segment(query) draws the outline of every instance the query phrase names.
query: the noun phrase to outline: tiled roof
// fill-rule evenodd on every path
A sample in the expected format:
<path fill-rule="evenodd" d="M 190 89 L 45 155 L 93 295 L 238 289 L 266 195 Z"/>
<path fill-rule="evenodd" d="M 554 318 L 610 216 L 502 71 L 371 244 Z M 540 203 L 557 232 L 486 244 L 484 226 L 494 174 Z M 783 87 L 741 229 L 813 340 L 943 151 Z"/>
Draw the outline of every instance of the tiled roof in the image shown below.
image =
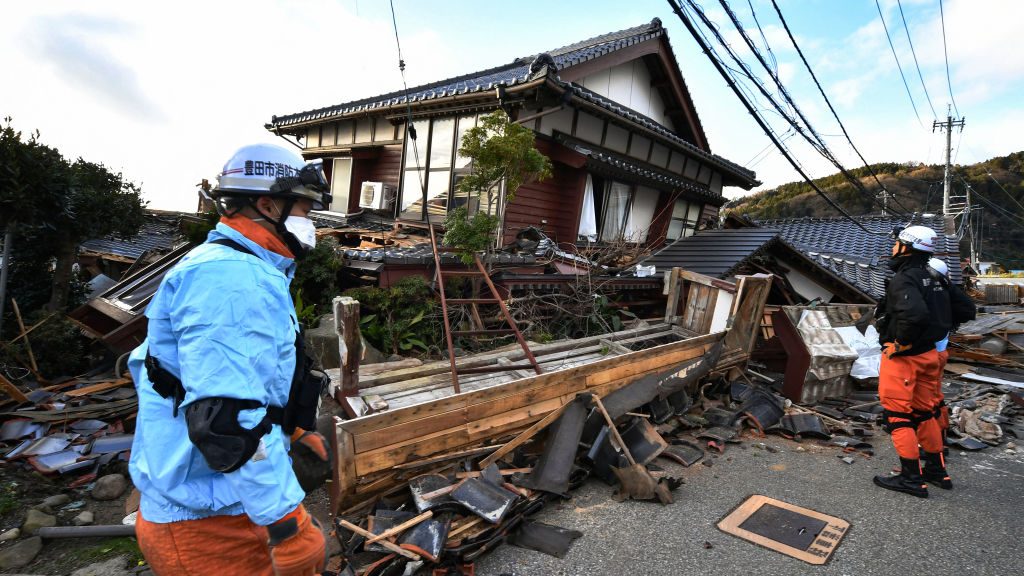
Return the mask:
<path fill-rule="evenodd" d="M 530 69 L 540 54 L 527 57 L 518 58 L 509 64 L 428 84 L 390 93 L 313 110 L 281 116 L 273 116 L 271 125 L 284 128 L 290 125 L 384 107 L 450 96 L 489 91 L 499 85 L 512 86 L 528 81 L 537 70 Z M 599 36 L 563 47 L 547 53 L 553 59 L 556 69 L 560 70 L 601 56 L 628 46 L 659 37 L 665 33 L 660 20 L 655 18 L 650 23 Z"/>
<path fill-rule="evenodd" d="M 755 172 L 743 167 L 715 154 L 709 153 L 680 137 L 670 130 L 654 120 L 606 98 L 580 85 L 569 82 L 560 82 L 572 90 L 574 94 L 599 106 L 604 109 L 640 125 L 672 141 L 697 156 L 702 158 L 734 175 L 741 181 L 745 188 L 749 188 L 759 185 Z"/>
<path fill-rule="evenodd" d="M 706 198 L 713 203 L 719 204 L 725 201 L 722 196 L 714 194 L 708 187 L 665 171 L 657 171 L 646 168 L 640 165 L 637 160 L 605 150 L 596 150 L 594 146 L 564 138 L 559 138 L 560 142 L 570 149 L 589 158 L 596 163 L 608 166 L 614 169 L 656 182 L 667 184 L 675 188 L 688 190 Z"/>
<path fill-rule="evenodd" d="M 137 259 L 148 251 L 165 252 L 171 249 L 179 235 L 179 223 L 177 217 L 157 216 L 149 215 L 136 237 L 129 239 L 122 239 L 110 236 L 104 238 L 88 240 L 80 245 L 82 250 L 104 254 L 111 254 L 127 258 Z"/>
<path fill-rule="evenodd" d="M 659 19 L 655 18 L 649 23 L 589 39 L 545 53 L 517 59 L 506 65 L 428 84 L 404 90 L 304 112 L 280 116 L 273 116 L 268 128 L 285 128 L 292 125 L 397 105 L 465 94 L 487 92 L 499 85 L 510 87 L 541 77 L 547 72 L 547 65 L 553 64 L 554 73 L 629 46 L 666 35 Z M 747 189 L 760 184 L 754 172 L 706 151 L 678 136 L 673 131 L 654 120 L 593 92 L 578 84 L 559 80 L 556 76 L 555 82 L 570 91 L 576 96 L 624 119 L 640 125 L 684 148 L 694 155 L 725 171 Z"/>
<path fill-rule="evenodd" d="M 643 265 L 655 265 L 658 272 L 677 267 L 708 276 L 723 279 L 731 275 L 738 265 L 752 257 L 767 247 L 778 238 L 779 230 L 765 228 L 745 228 L 702 231 L 693 236 L 682 238 L 668 245 L 644 261 Z"/>
<path fill-rule="evenodd" d="M 857 221 L 876 234 L 869 234 L 845 218 L 808 218 L 767 220 L 756 222 L 762 226 L 779 230 L 783 239 L 859 288 L 877 298 L 884 296 L 885 280 L 892 274 L 887 265 L 893 243 L 889 234 L 894 227 L 907 225 L 906 220 L 897 216 L 875 216 L 856 216 Z M 959 261 L 959 250 L 957 237 L 944 235 L 943 219 L 941 215 L 916 216 L 912 224 L 929 226 L 938 233 L 936 257 L 945 260 L 949 267 L 951 280 L 958 284 L 962 282 Z"/>

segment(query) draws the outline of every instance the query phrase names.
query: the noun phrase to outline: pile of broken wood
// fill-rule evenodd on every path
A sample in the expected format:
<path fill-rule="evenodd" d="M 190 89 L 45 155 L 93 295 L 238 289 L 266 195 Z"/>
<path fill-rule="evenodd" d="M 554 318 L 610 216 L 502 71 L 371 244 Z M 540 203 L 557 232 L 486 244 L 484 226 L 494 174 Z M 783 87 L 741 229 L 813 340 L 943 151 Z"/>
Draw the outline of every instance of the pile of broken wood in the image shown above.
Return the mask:
<path fill-rule="evenodd" d="M 0 386 L 9 398 L 0 402 L 4 407 L 0 415 L 0 459 L 8 466 L 22 466 L 49 475 L 78 476 L 71 482 L 72 487 L 93 481 L 102 467 L 116 459 L 127 460 L 134 435 L 125 432 L 132 429 L 138 406 L 136 394 L 131 379 L 110 374 L 70 379 L 42 386 L 32 380 L 19 386 L 0 373 Z"/>
<path fill-rule="evenodd" d="M 704 459 L 706 449 L 720 454 L 744 436 L 762 437 L 768 431 L 792 438 L 819 438 L 832 441 L 828 423 L 812 409 L 790 406 L 769 387 L 752 383 L 742 371 L 713 372 L 722 347 L 718 345 L 703 357 L 642 378 L 603 397 L 588 391 L 581 392 L 518 435 L 492 445 L 446 453 L 395 467 L 401 482 L 383 494 L 340 512 L 335 519 L 335 533 L 342 547 L 342 573 L 363 575 L 402 574 L 429 567 L 437 574 L 472 574 L 474 560 L 505 542 L 562 557 L 581 532 L 537 522 L 531 518 L 546 505 L 568 497 L 591 476 L 615 487 L 611 497 L 671 504 L 682 481 L 657 464 L 660 458 L 688 467 Z M 841 437 L 840 449 L 864 450 L 868 443 Z M 837 421 L 845 431 L 850 422 Z"/>

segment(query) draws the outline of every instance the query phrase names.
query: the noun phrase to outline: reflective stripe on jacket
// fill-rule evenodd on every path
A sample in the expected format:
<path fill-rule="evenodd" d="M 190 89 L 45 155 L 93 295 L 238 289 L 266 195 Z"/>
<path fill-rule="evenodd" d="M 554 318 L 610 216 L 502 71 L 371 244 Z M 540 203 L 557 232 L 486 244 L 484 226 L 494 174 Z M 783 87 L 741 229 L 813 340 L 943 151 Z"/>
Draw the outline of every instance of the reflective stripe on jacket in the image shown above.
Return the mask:
<path fill-rule="evenodd" d="M 199 398 L 224 397 L 255 400 L 264 405 L 286 405 L 295 364 L 295 341 L 298 325 L 288 287 L 296 267 L 293 260 L 262 248 L 231 227 L 219 223 L 207 240 L 228 238 L 245 246 L 257 256 L 240 252 L 227 246 L 206 243 L 192 250 L 166 275 L 146 311 L 148 324 L 147 339 L 132 352 L 128 365 L 137 388 L 140 405 L 129 467 L 133 482 L 142 494 L 140 508 L 147 521 L 161 523 L 223 515 L 247 514 L 255 524 L 268 525 L 294 509 L 305 498 L 289 463 L 288 440 L 277 424 L 262 440 L 262 445 L 252 459 L 235 472 L 224 474 L 212 471 L 188 437 L 184 409 Z M 167 370 L 180 377 L 187 394 L 176 419 L 172 414 L 172 399 L 162 398 L 153 388 L 143 365 L 147 349 Z M 239 422 L 250 429 L 264 417 L 265 408 L 241 411 Z"/>

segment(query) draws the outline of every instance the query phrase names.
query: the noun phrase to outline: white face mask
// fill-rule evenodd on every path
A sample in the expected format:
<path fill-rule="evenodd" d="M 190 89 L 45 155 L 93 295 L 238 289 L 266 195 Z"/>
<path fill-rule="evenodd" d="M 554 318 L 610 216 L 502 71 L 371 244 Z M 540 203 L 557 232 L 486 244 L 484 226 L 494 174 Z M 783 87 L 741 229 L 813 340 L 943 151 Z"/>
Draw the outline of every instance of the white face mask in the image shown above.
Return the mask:
<path fill-rule="evenodd" d="M 316 241 L 316 228 L 314 222 L 310 219 L 305 217 L 289 216 L 284 223 L 285 228 L 306 248 L 311 249 L 315 247 Z"/>

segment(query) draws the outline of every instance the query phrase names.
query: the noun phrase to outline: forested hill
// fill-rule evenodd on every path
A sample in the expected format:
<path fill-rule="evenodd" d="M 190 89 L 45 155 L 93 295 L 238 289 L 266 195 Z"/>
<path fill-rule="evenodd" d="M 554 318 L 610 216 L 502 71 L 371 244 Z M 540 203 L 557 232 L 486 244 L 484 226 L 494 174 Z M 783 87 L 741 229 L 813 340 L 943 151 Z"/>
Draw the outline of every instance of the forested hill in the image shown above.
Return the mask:
<path fill-rule="evenodd" d="M 953 196 L 963 195 L 966 181 L 973 191 L 972 203 L 981 208 L 975 214 L 976 227 L 981 234 L 981 261 L 994 260 L 1011 269 L 1024 268 L 1024 150 L 971 165 L 954 166 Z M 871 166 L 878 179 L 895 198 L 889 202 L 890 210 L 938 214 L 942 209 L 943 166 L 912 163 L 880 163 Z M 749 217 L 755 220 L 781 218 L 838 216 L 837 212 L 818 196 L 808 184 L 801 181 L 786 184 L 729 202 L 724 208 L 725 212 Z M 815 180 L 816 184 L 852 215 L 876 214 L 881 211 L 881 200 L 874 200 L 881 188 L 866 166 L 849 171 L 859 179 L 870 194 L 861 193 L 839 173 Z M 966 241 L 960 246 L 964 255 L 968 254 Z"/>

